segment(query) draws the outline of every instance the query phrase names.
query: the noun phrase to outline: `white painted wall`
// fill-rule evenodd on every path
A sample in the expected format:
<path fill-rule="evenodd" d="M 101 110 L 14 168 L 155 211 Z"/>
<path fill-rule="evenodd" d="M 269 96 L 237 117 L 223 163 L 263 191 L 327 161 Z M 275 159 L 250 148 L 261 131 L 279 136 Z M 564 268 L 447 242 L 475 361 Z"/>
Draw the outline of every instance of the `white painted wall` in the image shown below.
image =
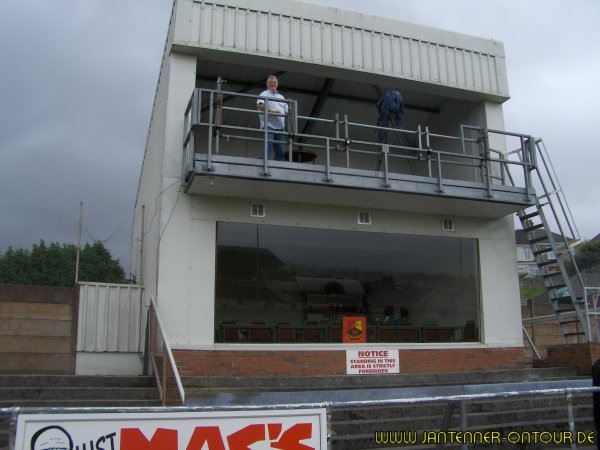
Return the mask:
<path fill-rule="evenodd" d="M 106 375 L 143 375 L 143 361 L 139 353 L 125 353 L 107 352 L 103 353 L 93 352 L 76 352 L 76 366 L 75 375 L 93 375 L 97 376 Z"/>
<path fill-rule="evenodd" d="M 165 259 L 169 261 L 167 269 L 162 269 L 159 293 L 163 306 L 158 306 L 172 344 L 189 348 L 204 348 L 213 346 L 216 221 L 225 221 L 332 229 L 475 238 L 479 241 L 481 269 L 481 312 L 485 346 L 521 346 L 520 309 L 514 245 L 514 234 L 510 217 L 496 221 L 453 216 L 456 232 L 443 232 L 440 225 L 443 216 L 410 214 L 383 210 L 372 210 L 373 225 L 367 227 L 356 225 L 357 209 L 351 208 L 266 201 L 267 218 L 257 219 L 249 217 L 249 200 L 213 197 L 184 196 L 179 202 L 163 240 L 164 250 L 161 254 L 161 267 L 165 267 Z"/>

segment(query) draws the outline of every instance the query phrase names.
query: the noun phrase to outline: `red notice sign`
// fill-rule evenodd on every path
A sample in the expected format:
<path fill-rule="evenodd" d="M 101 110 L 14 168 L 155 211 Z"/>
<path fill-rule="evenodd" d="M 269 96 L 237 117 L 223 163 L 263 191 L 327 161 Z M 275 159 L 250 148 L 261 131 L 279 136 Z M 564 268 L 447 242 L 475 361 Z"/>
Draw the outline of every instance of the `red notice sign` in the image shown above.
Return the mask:
<path fill-rule="evenodd" d="M 342 320 L 342 324 L 343 340 L 344 343 L 366 343 L 367 329 L 366 317 L 362 316 L 344 316 Z"/>

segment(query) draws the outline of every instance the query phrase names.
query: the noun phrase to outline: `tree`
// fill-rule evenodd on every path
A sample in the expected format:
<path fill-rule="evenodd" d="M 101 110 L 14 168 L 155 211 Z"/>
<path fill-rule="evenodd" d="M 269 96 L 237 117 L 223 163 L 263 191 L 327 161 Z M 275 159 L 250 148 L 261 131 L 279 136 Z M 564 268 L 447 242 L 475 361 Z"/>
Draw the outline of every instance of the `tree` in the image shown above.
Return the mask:
<path fill-rule="evenodd" d="M 580 246 L 575 257 L 576 264 L 580 272 L 600 272 L 600 240 L 593 241 L 588 241 Z"/>
<path fill-rule="evenodd" d="M 81 251 L 80 266 L 80 281 L 87 281 L 111 283 L 117 282 L 120 283 L 124 282 L 125 273 L 118 260 L 113 260 L 110 254 L 100 241 L 96 241 L 92 245 L 86 244 Z"/>
<path fill-rule="evenodd" d="M 39 244 L 34 244 L 31 250 L 8 248 L 4 254 L 0 254 L 0 283 L 55 286 L 72 286 L 75 282 L 76 260 L 76 246 L 72 244 L 51 243 L 47 245 L 42 239 Z M 122 283 L 124 279 L 124 271 L 118 260 L 114 260 L 101 242 L 97 241 L 92 244 L 86 244 L 81 250 L 79 280 L 93 282 Z"/>

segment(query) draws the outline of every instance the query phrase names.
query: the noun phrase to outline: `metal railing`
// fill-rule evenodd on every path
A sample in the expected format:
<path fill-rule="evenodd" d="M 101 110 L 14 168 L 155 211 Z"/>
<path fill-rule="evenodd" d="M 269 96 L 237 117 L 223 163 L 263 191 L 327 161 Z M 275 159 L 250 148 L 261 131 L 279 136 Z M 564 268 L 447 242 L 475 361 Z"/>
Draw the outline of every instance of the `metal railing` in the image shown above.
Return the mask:
<path fill-rule="evenodd" d="M 423 395 L 416 395 L 399 398 L 395 397 L 379 399 L 323 401 L 315 402 L 275 402 L 258 404 L 214 405 L 176 407 L 86 407 L 52 408 L 32 407 L 24 408 L 18 407 L 0 408 L 0 416 L 8 417 L 3 422 L 9 424 L 8 436 L 9 450 L 23 450 L 14 448 L 17 422 L 19 414 L 112 413 L 162 413 L 239 411 L 284 410 L 323 408 L 327 409 L 327 420 L 328 440 L 331 446 L 332 433 L 331 412 L 334 409 L 389 407 L 394 406 L 425 404 L 446 404 L 444 416 L 439 426 L 431 429 L 439 429 L 440 433 L 433 431 L 427 432 L 435 435 L 447 437 L 450 429 L 463 432 L 461 449 L 466 450 L 471 447 L 465 436 L 469 436 L 475 439 L 489 437 L 489 433 L 495 433 L 495 438 L 510 444 L 528 444 L 520 441 L 524 436 L 529 439 L 536 438 L 543 438 L 544 431 L 530 432 L 525 431 L 523 435 L 516 431 L 510 431 L 507 435 L 498 430 L 514 427 L 514 423 L 494 423 L 482 430 L 480 426 L 469 428 L 469 402 L 488 401 L 495 401 L 503 399 L 517 399 L 523 397 L 560 397 L 564 398 L 565 416 L 561 427 L 556 428 L 556 423 L 546 433 L 551 437 L 557 432 L 570 433 L 573 439 L 564 443 L 572 449 L 578 449 L 578 443 L 575 437 L 583 430 L 578 430 L 574 410 L 574 397 L 588 396 L 590 400 L 593 393 L 600 392 L 600 387 L 587 386 L 573 387 L 535 388 L 547 384 L 560 386 L 570 382 L 551 382 L 515 383 L 488 385 L 456 386 L 452 388 L 461 390 L 466 393 L 450 395 L 435 395 L 431 388 L 425 389 Z M 458 426 L 451 426 L 451 420 L 458 409 Z M 445 442 L 438 442 L 435 448 L 440 449 L 444 448 Z M 588 422 L 593 422 L 593 416 L 581 417 Z M 373 436 L 373 441 L 377 441 L 377 431 Z M 408 448 L 408 442 L 398 443 Z M 513 433 L 514 443 L 510 440 Z M 403 433 L 400 429 L 394 432 Z M 525 387 L 533 384 L 533 388 Z M 575 384 L 584 385 L 580 382 Z"/>
<path fill-rule="evenodd" d="M 289 111 L 286 117 L 286 131 L 276 131 L 258 128 L 258 115 L 264 115 L 265 124 L 273 113 L 256 109 L 256 101 L 269 99 L 249 94 L 223 91 L 219 82 L 216 90 L 199 88 L 195 89 L 185 111 L 183 151 L 182 180 L 186 181 L 195 170 L 195 156 L 197 152 L 207 156 L 203 170 L 214 171 L 213 158 L 221 154 L 222 141 L 241 141 L 253 146 L 252 155 L 263 160 L 262 175 L 269 176 L 272 163 L 268 158 L 268 133 L 283 134 L 289 162 L 293 161 L 293 152 L 302 151 L 314 152 L 324 164 L 311 166 L 309 170 L 322 170 L 324 182 L 333 182 L 333 172 L 337 169 L 362 169 L 382 179 L 384 188 L 390 186 L 390 179 L 397 175 L 426 177 L 437 181 L 437 192 L 444 193 L 444 187 L 455 180 L 484 184 L 490 197 L 503 188 L 521 188 L 528 203 L 532 189 L 530 173 L 537 161 L 532 136 L 460 124 L 458 136 L 435 134 L 427 127 L 418 126 L 416 130 L 389 128 L 353 122 L 346 116 L 337 114 L 331 119 L 298 115 L 298 101 L 286 99 Z M 517 139 L 517 148 L 509 153 L 494 148 L 489 142 L 504 140 Z M 386 132 L 390 140 L 395 139 L 397 143 L 379 142 L 374 136 L 381 131 Z M 195 132 L 200 129 L 206 130 L 204 137 Z M 225 106 L 235 99 L 235 106 Z M 319 129 L 313 133 L 299 131 Z"/>
<path fill-rule="evenodd" d="M 174 358 L 158 313 L 157 307 L 153 297 L 151 299 L 148 316 L 149 344 L 149 354 L 153 367 L 163 405 L 181 405 L 185 404 L 185 394 L 180 376 L 177 369 L 176 363 Z"/>
<path fill-rule="evenodd" d="M 600 342 L 600 331 L 599 327 L 600 323 L 600 309 L 599 305 L 600 297 L 600 287 L 596 286 L 584 286 L 584 294 L 583 298 L 588 330 L 590 330 L 591 342 Z M 593 316 L 593 321 L 589 318 Z"/>

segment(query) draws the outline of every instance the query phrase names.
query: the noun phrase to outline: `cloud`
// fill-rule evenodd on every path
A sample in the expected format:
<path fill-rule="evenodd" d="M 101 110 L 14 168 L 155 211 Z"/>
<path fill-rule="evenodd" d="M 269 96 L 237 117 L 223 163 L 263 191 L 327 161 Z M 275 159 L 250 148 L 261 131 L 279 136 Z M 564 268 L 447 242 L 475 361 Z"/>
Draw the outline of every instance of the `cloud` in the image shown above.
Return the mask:
<path fill-rule="evenodd" d="M 75 2 L 63 0 L 25 2 L 9 0 L 0 4 L 0 53 L 5 62 L 0 92 L 0 202 L 0 251 L 9 245 L 26 247 L 40 239 L 75 242 L 79 201 L 85 202 L 84 214 L 85 240 L 111 238 L 107 245 L 127 265 L 129 258 L 129 237 L 138 178 L 171 8 L 171 1 L 149 2 L 134 0 L 125 2 L 113 0 Z"/>

